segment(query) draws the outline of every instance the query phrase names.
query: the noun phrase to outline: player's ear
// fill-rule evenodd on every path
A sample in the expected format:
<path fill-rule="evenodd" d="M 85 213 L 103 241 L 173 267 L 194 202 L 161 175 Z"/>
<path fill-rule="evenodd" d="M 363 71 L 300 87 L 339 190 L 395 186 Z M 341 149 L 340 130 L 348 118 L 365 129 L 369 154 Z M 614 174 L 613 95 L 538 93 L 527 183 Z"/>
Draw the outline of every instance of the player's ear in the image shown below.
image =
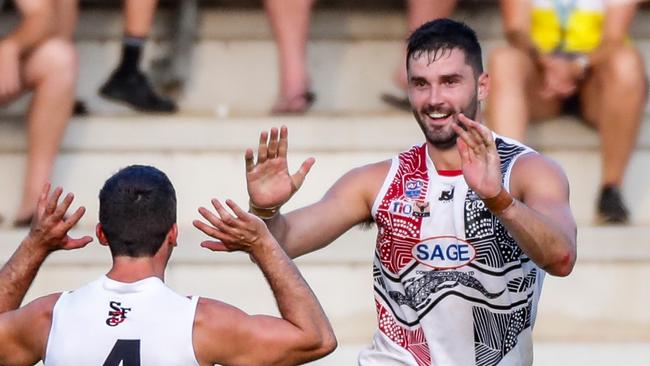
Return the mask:
<path fill-rule="evenodd" d="M 478 77 L 477 82 L 477 98 L 479 101 L 483 101 L 487 99 L 489 88 L 489 75 L 486 71 Z"/>
<path fill-rule="evenodd" d="M 178 227 L 176 223 L 174 223 L 170 229 L 167 234 L 167 241 L 174 246 L 177 246 L 178 231 Z"/>
<path fill-rule="evenodd" d="M 108 240 L 106 235 L 101 224 L 99 222 L 96 226 L 95 231 L 96 236 L 100 244 L 107 246 L 108 244 Z"/>

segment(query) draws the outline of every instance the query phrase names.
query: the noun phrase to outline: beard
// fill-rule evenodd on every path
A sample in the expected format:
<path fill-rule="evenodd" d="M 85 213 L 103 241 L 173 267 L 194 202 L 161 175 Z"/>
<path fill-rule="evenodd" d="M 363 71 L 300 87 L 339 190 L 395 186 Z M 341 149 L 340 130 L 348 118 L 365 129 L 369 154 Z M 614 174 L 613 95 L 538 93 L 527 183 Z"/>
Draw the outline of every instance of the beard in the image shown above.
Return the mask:
<path fill-rule="evenodd" d="M 458 114 L 462 113 L 469 118 L 475 120 L 478 108 L 478 102 L 476 91 L 470 100 L 469 104 L 464 107 L 457 110 L 452 107 L 436 106 L 429 105 L 419 112 L 414 109 L 413 114 L 425 136 L 426 140 L 435 147 L 441 150 L 448 150 L 455 147 L 458 134 L 452 129 L 450 125 L 430 127 L 425 122 L 427 114 L 434 113 L 451 114 L 452 123 L 458 124 L 465 129 L 463 125 L 458 122 Z"/>

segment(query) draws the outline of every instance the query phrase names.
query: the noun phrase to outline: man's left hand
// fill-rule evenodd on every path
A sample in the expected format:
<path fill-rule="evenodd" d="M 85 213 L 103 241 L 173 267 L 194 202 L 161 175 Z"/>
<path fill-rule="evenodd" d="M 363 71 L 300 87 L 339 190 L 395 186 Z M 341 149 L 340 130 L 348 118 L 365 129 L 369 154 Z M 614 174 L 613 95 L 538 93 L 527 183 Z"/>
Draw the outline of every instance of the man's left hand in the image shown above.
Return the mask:
<path fill-rule="evenodd" d="M 452 123 L 452 127 L 459 137 L 457 140 L 457 146 L 461 159 L 462 169 L 464 177 L 469 187 L 482 199 L 494 197 L 498 195 L 502 188 L 502 176 L 500 168 L 500 158 L 498 154 L 493 136 L 490 130 L 483 125 L 468 118 L 463 114 L 459 114 L 458 118 L 460 125 Z"/>

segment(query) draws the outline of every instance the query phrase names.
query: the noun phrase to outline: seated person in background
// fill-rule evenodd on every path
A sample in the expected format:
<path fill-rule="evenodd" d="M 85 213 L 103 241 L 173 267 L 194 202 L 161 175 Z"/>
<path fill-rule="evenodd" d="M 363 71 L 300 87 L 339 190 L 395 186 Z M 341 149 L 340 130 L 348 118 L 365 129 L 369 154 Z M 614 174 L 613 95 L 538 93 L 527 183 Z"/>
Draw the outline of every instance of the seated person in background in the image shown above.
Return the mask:
<path fill-rule="evenodd" d="M 501 0 L 504 30 L 508 45 L 495 51 L 490 55 L 489 70 L 492 80 L 487 121 L 496 133 L 523 140 L 529 120 L 545 119 L 567 112 L 577 113 L 588 123 L 598 130 L 601 142 L 602 168 L 601 186 L 597 206 L 599 221 L 605 223 L 626 223 L 630 217 L 619 190 L 635 144 L 647 94 L 646 76 L 641 55 L 628 39 L 628 30 L 636 12 L 637 0 Z"/>
<path fill-rule="evenodd" d="M 122 43 L 122 53 L 120 63 L 100 89 L 99 94 L 105 98 L 123 103 L 139 111 L 146 112 L 176 112 L 177 108 L 176 104 L 172 101 L 157 94 L 148 78 L 140 69 L 141 54 L 151 29 L 157 5 L 157 0 L 124 0 L 123 10 L 124 18 L 124 35 Z"/>
<path fill-rule="evenodd" d="M 202 208 L 198 210 L 210 224 L 195 220 L 195 226 L 218 241 L 205 241 L 201 245 L 213 251 L 243 251 L 249 254 L 265 275 L 276 299 L 281 317 L 259 315 L 251 316 L 234 307 L 213 299 L 179 296 L 164 284 L 165 270 L 177 241 L 176 206 L 175 190 L 166 175 L 153 167 L 129 166 L 108 179 L 100 192 L 100 221 L 95 230 L 101 244 L 109 247 L 114 262 L 108 273 L 76 290 L 44 296 L 18 308 L 41 265 L 52 251 L 81 248 L 93 240 L 89 236 L 73 240 L 67 233 L 84 214 L 83 206 L 65 218 L 74 197 L 69 193 L 60 204 L 61 187 L 49 195 L 49 185 L 43 189 L 32 229 L 0 272 L 0 365 L 34 364 L 42 359 L 46 365 L 211 365 L 295 365 L 323 357 L 337 346 L 329 323 L 318 301 L 296 267 L 266 228 L 262 220 L 243 211 L 232 201 L 226 202 L 236 215 L 230 214 L 216 199 L 212 201 L 217 214 Z"/>
<path fill-rule="evenodd" d="M 14 226 L 29 226 L 42 186 L 49 178 L 60 143 L 73 109 L 75 86 L 77 75 L 77 59 L 74 46 L 57 32 L 56 2 L 36 0 L 15 0 L 14 2 L 21 19 L 16 28 L 9 33 L 0 37 L 0 106 L 6 105 L 26 92 L 33 92 L 27 113 L 27 161 L 22 198 L 14 220 Z"/>

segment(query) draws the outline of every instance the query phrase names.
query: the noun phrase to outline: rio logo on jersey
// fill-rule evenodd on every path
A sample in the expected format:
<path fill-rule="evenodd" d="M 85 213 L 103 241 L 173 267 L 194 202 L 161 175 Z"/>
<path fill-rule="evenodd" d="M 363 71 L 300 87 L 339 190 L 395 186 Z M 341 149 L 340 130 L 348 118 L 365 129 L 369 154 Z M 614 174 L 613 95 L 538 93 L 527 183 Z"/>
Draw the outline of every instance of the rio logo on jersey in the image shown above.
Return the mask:
<path fill-rule="evenodd" d="M 452 269 L 461 267 L 470 263 L 476 257 L 476 250 L 468 241 L 451 236 L 441 236 L 426 239 L 415 245 L 412 250 L 413 257 L 421 264 L 437 269 Z"/>
<path fill-rule="evenodd" d="M 417 200 L 392 200 L 389 205 L 389 212 L 396 215 L 408 217 L 430 217 L 430 203 L 425 201 Z"/>
<path fill-rule="evenodd" d="M 131 311 L 131 308 L 122 307 L 120 302 L 114 301 L 110 301 L 109 304 L 110 309 L 108 313 L 109 317 L 106 321 L 106 325 L 113 327 L 118 325 L 123 322 L 126 318 L 127 312 Z"/>

